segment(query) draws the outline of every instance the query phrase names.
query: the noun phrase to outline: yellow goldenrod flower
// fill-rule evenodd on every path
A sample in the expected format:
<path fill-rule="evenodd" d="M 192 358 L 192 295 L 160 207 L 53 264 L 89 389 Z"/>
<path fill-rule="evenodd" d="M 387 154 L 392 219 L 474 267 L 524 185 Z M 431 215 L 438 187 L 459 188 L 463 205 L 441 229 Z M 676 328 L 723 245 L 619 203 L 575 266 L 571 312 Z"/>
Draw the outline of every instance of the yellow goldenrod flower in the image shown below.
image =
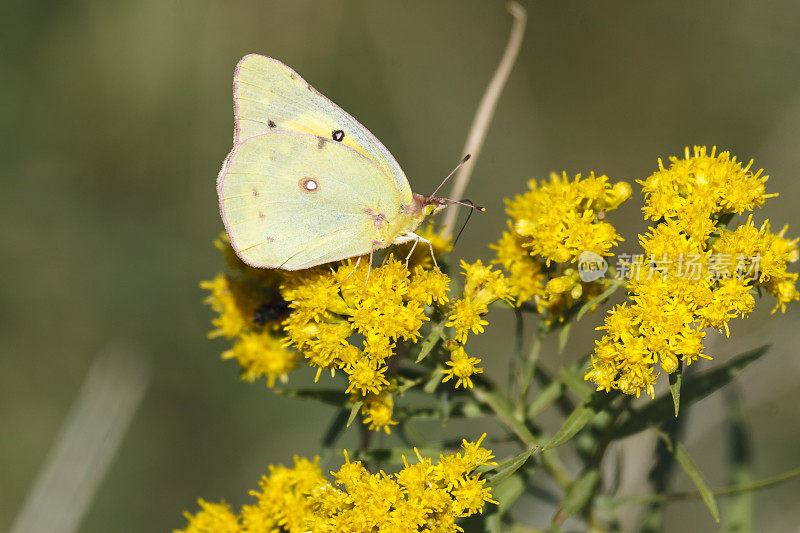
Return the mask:
<path fill-rule="evenodd" d="M 519 302 L 527 301 L 544 295 L 544 284 L 546 277 L 543 271 L 543 264 L 532 257 L 523 245 L 524 239 L 513 230 L 509 221 L 509 231 L 504 231 L 497 244 L 489 245 L 492 249 L 496 250 L 496 258 L 493 262 L 501 265 L 509 274 L 509 284 Z"/>
<path fill-rule="evenodd" d="M 223 502 L 219 503 L 213 503 L 207 502 L 202 499 L 198 499 L 201 510 L 194 515 L 184 511 L 184 516 L 189 522 L 186 528 L 182 530 L 175 530 L 175 533 L 240 533 L 239 519 L 231 510 L 229 505 Z"/>
<path fill-rule="evenodd" d="M 462 441 L 463 454 L 440 455 L 438 463 L 434 465 L 430 458 L 422 457 L 416 449 L 417 463 L 411 464 L 403 457 L 405 467 L 392 476 L 381 471 L 373 475 L 358 461 L 351 461 L 345 451 L 345 463 L 332 474 L 334 482 L 327 482 L 318 465 L 319 460 L 310 461 L 295 457 L 293 468 L 269 466 L 269 475 L 262 477 L 259 491 L 250 491 L 257 503 L 243 506 L 237 517 L 226 504 L 210 504 L 200 500 L 201 511 L 194 515 L 186 513 L 188 524 L 182 533 L 253 533 L 266 531 L 352 533 L 432 531 L 450 532 L 463 530 L 455 524 L 457 519 L 482 512 L 485 502 L 498 503 L 492 499 L 491 490 L 474 470 L 480 465 L 494 465 L 492 451 L 479 446 L 485 435 L 476 442 Z"/>
<path fill-rule="evenodd" d="M 792 300 L 800 298 L 794 285 L 798 274 L 787 273 L 786 266 L 798 256 L 797 240 L 784 239 L 785 229 L 777 235 L 770 232 L 768 221 L 759 229 L 753 226 L 751 214 L 745 223 L 731 232 L 722 226 L 719 217 L 759 207 L 771 195 L 765 194 L 763 172 L 751 173 L 727 153 L 707 155 L 704 147 L 696 147 L 691 157 L 687 147 L 685 159 L 670 158 L 671 166 L 666 169 L 659 160 L 659 170 L 641 183 L 647 200 L 644 216 L 660 222 L 638 238 L 644 252 L 641 261 L 622 262 L 630 301 L 611 309 L 600 328 L 606 334 L 598 341 L 585 379 L 593 381 L 599 390 L 617 389 L 638 396 L 643 390 L 651 395 L 657 375 L 653 373 L 656 363 L 667 373 L 673 373 L 681 363 L 690 364 L 699 358 L 711 358 L 703 353 L 704 328 L 723 330 L 729 335 L 729 321 L 735 317 L 746 317 L 754 308 L 753 286 L 763 287 L 777 298 L 776 310 Z M 548 293 L 569 289 L 569 282 L 562 277 L 547 283 Z"/>
<path fill-rule="evenodd" d="M 391 425 L 398 425 L 397 421 L 392 420 L 394 405 L 394 401 L 391 393 L 384 391 L 377 395 L 373 394 L 367 396 L 361 410 L 364 417 L 364 424 L 368 424 L 368 429 L 376 431 L 384 429 L 387 434 L 391 434 Z"/>
<path fill-rule="evenodd" d="M 706 240 L 715 226 L 704 222 L 721 214 L 739 213 L 761 206 L 767 198 L 774 196 L 765 194 L 765 186 L 768 176 L 762 174 L 762 170 L 751 172 L 752 161 L 745 167 L 727 152 L 717 154 L 714 146 L 708 155 L 706 147 L 695 146 L 691 154 L 687 146 L 683 159 L 669 157 L 670 166 L 666 169 L 659 158 L 659 170 L 645 180 L 636 180 L 642 185 L 647 204 L 643 209 L 646 219 L 677 218 L 686 222 L 684 228 L 688 234 L 700 240 Z"/>
<path fill-rule="evenodd" d="M 284 383 L 288 380 L 288 373 L 296 368 L 298 356 L 297 352 L 291 351 L 286 348 L 282 340 L 265 331 L 260 333 L 253 332 L 243 333 L 231 349 L 222 354 L 223 359 L 235 358 L 243 369 L 242 378 L 247 381 L 251 382 L 260 377 L 267 377 L 268 387 L 273 387 L 276 377 Z"/>
<path fill-rule="evenodd" d="M 483 373 L 483 368 L 476 366 L 482 360 L 477 358 L 468 356 L 464 350 L 463 346 L 458 345 L 451 353 L 451 359 L 445 363 L 449 368 L 441 371 L 446 375 L 441 382 L 446 382 L 453 378 L 458 378 L 455 385 L 456 388 L 463 385 L 464 389 L 473 387 L 471 375 Z"/>
<path fill-rule="evenodd" d="M 613 186 L 609 184 L 607 176 L 596 176 L 593 172 L 586 178 L 582 179 L 580 173 L 572 181 L 565 175 L 551 174 L 549 182 L 543 182 L 540 186 L 534 179 L 529 182 L 530 191 L 508 202 L 507 212 L 514 222 L 513 231 L 523 239 L 522 245 L 533 255 L 542 257 L 548 265 L 552 262 L 561 263 L 575 261 L 582 252 L 590 251 L 600 255 L 609 255 L 612 247 L 622 240 L 611 225 L 603 220 L 606 211 L 616 208 L 630 195 L 630 186 L 617 184 Z"/>
<path fill-rule="evenodd" d="M 214 243 L 227 255 L 232 271 L 200 285 L 212 293 L 206 300 L 218 314 L 213 334 L 235 339 L 233 347 L 222 354 L 224 358 L 236 359 L 242 368 L 242 378 L 251 381 L 263 376 L 271 388 L 278 378 L 284 383 L 302 355 L 308 365 L 317 368 L 316 381 L 325 369 L 333 375 L 338 370 L 347 374 L 349 383 L 345 391 L 354 403 L 364 396 L 363 419 L 370 429 L 390 431 L 393 403 L 390 392 L 389 359 L 394 356 L 400 343 L 415 343 L 423 336 L 423 327 L 433 317 L 448 317 L 458 339 L 463 343 L 469 332 L 481 333 L 488 322 L 483 318 L 490 304 L 501 299 L 513 304 L 515 291 L 510 281 L 497 270 L 480 262 L 461 265 L 465 275 L 465 286 L 461 298 L 451 300 L 449 278 L 418 257 L 411 271 L 390 254 L 379 267 L 370 267 L 367 261 L 350 260 L 299 271 L 255 269 L 241 263 L 224 239 Z M 471 386 L 470 376 L 483 370 L 474 365 L 480 360 L 456 354 L 449 363 L 457 362 L 455 386 Z M 433 243 L 436 250 L 450 249 L 449 240 L 440 238 Z"/>
<path fill-rule="evenodd" d="M 468 334 L 470 331 L 476 334 L 484 332 L 484 326 L 489 323 L 481 317 L 489 312 L 487 306 L 482 304 L 477 304 L 468 298 L 455 301 L 452 312 L 446 325 L 454 327 L 456 331 L 455 339 L 461 342 L 465 342 Z"/>
<path fill-rule="evenodd" d="M 770 294 L 776 298 L 776 303 L 773 313 L 779 309 L 783 312 L 787 303 L 800 299 L 800 295 L 795 285 L 799 274 L 787 272 L 788 265 L 798 260 L 798 239 L 788 240 L 784 236 L 789 226 L 785 226 L 778 234 L 771 233 L 769 221 L 765 221 L 760 228 L 754 227 L 751 214 L 745 224 L 740 226 L 733 231 L 722 231 L 720 237 L 713 244 L 713 251 L 721 256 L 733 259 L 727 265 L 727 275 L 752 279 L 755 285 L 762 287 Z"/>
<path fill-rule="evenodd" d="M 227 275 L 220 273 L 211 280 L 200 282 L 200 287 L 212 293 L 203 301 L 211 307 L 219 315 L 211 321 L 216 329 L 208 333 L 209 339 L 222 336 L 228 339 L 234 338 L 247 329 L 257 307 L 253 299 L 249 297 L 245 291 Z"/>
<path fill-rule="evenodd" d="M 507 212 L 511 218 L 505 231 L 498 242 L 491 246 L 497 253 L 494 263 L 501 264 L 509 274 L 508 282 L 511 292 L 519 303 L 532 300 L 539 312 L 547 311 L 547 321 L 563 320 L 563 313 L 579 300 L 587 301 L 603 291 L 605 284 L 598 280 L 582 282 L 574 268 L 564 265 L 576 262 L 582 253 L 590 253 L 600 256 L 611 256 L 611 249 L 622 239 L 611 224 L 605 220 L 607 212 L 618 207 L 631 195 L 631 185 L 625 182 L 610 184 L 606 176 L 597 176 L 592 172 L 586 179 L 579 175 L 570 180 L 564 172 L 562 176 L 551 174 L 549 182 L 529 182 L 529 191 L 507 202 Z"/>

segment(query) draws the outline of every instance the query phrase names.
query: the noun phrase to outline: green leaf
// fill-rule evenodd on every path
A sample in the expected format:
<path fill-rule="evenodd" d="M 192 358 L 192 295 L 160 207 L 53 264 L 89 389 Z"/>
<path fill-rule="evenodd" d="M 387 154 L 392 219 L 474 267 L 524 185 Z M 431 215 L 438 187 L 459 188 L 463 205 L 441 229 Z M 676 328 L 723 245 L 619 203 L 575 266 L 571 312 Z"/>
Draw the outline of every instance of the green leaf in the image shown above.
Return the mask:
<path fill-rule="evenodd" d="M 506 396 L 497 390 L 487 391 L 480 387 L 476 387 L 471 389 L 474 396 L 478 401 L 487 405 L 496 414 L 498 419 L 509 429 L 514 432 L 521 441 L 527 445 L 537 444 L 537 440 L 524 423 L 515 416 L 510 402 Z"/>
<path fill-rule="evenodd" d="M 674 405 L 675 417 L 677 417 L 679 410 L 683 363 L 681 362 L 676 370 L 671 374 L 669 374 L 669 386 Z"/>
<path fill-rule="evenodd" d="M 486 483 L 490 486 L 494 486 L 501 483 L 523 466 L 539 446 L 533 445 L 517 455 L 509 458 L 501 462 L 490 470 L 485 475 Z"/>
<path fill-rule="evenodd" d="M 765 345 L 741 354 L 723 366 L 695 375 L 686 384 L 682 385 L 681 398 L 684 408 L 695 403 L 729 383 L 743 369 L 766 353 L 770 345 Z M 670 394 L 660 396 L 635 413 L 615 431 L 614 438 L 620 439 L 639 432 L 651 426 L 673 417 L 674 413 L 674 402 Z"/>
<path fill-rule="evenodd" d="M 716 522 L 719 522 L 719 512 L 714 495 L 707 485 L 697 466 L 691 458 L 683 445 L 678 442 L 674 442 L 674 451 L 676 459 L 678 462 L 693 481 L 700 493 L 702 498 L 708 507 Z"/>
<path fill-rule="evenodd" d="M 345 394 L 342 389 L 329 389 L 313 387 L 312 388 L 296 389 L 275 389 L 276 393 L 284 396 L 320 402 L 336 406 L 344 406 L 349 404 L 349 395 Z"/>
<path fill-rule="evenodd" d="M 323 439 L 323 447 L 328 448 L 332 447 L 347 425 L 346 423 L 348 419 L 348 412 L 346 408 L 342 408 L 341 407 L 332 421 Z"/>
<path fill-rule="evenodd" d="M 489 513 L 486 519 L 485 531 L 492 533 L 500 533 L 502 530 L 501 517 L 508 511 L 524 492 L 526 487 L 526 481 L 524 476 L 516 473 L 501 482 L 492 486 L 492 496 L 499 504 Z"/>
<path fill-rule="evenodd" d="M 564 387 L 560 381 L 553 381 L 543 389 L 542 389 L 534 399 L 528 406 L 526 413 L 529 420 L 533 418 L 546 408 L 562 394 Z"/>
<path fill-rule="evenodd" d="M 591 421 L 607 406 L 610 401 L 611 396 L 604 393 L 596 393 L 580 405 L 570 414 L 561 427 L 543 449 L 551 449 L 561 445 L 568 441 Z"/>
<path fill-rule="evenodd" d="M 560 369 L 559 374 L 559 378 L 567 387 L 578 395 L 581 399 L 585 400 L 595 392 L 595 388 L 583 379 L 583 362 L 580 361 L 571 366 L 565 366 Z"/>
<path fill-rule="evenodd" d="M 437 344 L 439 340 L 443 338 L 445 320 L 434 325 L 428 335 L 420 344 L 420 352 L 416 360 L 417 364 L 426 358 L 430 354 Z"/>
<path fill-rule="evenodd" d="M 600 473 L 598 468 L 591 468 L 582 474 L 570 487 L 562 502 L 561 507 L 565 514 L 570 516 L 582 510 L 595 492 L 595 489 L 600 479 Z"/>
<path fill-rule="evenodd" d="M 377 449 L 358 450 L 353 453 L 353 459 L 392 465 L 404 465 L 403 458 L 404 456 L 410 464 L 417 463 L 417 457 L 414 448 L 375 448 Z M 422 457 L 437 457 L 444 450 L 434 447 L 416 448 Z"/>
<path fill-rule="evenodd" d="M 432 394 L 438 387 L 443 377 L 442 374 L 442 367 L 439 364 L 431 373 L 429 378 L 423 387 L 423 391 L 428 394 Z"/>
<path fill-rule="evenodd" d="M 558 355 L 562 354 L 565 348 L 569 338 L 572 322 L 568 322 L 567 324 L 562 327 L 558 337 Z"/>
<path fill-rule="evenodd" d="M 734 387 L 728 387 L 725 396 L 728 427 L 731 470 L 730 475 L 732 486 L 743 486 L 753 483 L 752 466 L 753 458 L 750 432 L 742 412 L 738 394 Z M 753 531 L 753 527 L 755 496 L 752 491 L 744 491 L 732 495 L 726 506 L 725 518 L 722 526 L 727 533 L 747 533 Z"/>
<path fill-rule="evenodd" d="M 361 398 L 352 405 L 350 413 L 346 426 L 349 427 L 352 423 L 358 414 L 360 409 L 364 402 Z"/>
<path fill-rule="evenodd" d="M 608 280 L 609 286 L 597 296 L 583 305 L 576 314 L 575 321 L 579 320 L 593 307 L 597 305 L 610 296 L 619 288 L 625 284 L 614 280 Z"/>

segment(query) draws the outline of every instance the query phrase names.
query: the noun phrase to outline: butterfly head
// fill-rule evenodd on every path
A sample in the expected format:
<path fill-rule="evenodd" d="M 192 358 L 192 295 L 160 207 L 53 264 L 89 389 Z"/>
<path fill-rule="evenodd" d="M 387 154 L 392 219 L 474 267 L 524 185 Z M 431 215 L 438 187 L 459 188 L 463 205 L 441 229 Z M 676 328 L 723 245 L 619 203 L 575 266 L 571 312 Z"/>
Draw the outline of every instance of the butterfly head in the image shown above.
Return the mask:
<path fill-rule="evenodd" d="M 446 200 L 440 198 L 430 197 L 422 197 L 422 201 L 424 202 L 424 206 L 422 210 L 425 217 L 430 216 L 436 213 L 445 208 L 448 204 Z"/>

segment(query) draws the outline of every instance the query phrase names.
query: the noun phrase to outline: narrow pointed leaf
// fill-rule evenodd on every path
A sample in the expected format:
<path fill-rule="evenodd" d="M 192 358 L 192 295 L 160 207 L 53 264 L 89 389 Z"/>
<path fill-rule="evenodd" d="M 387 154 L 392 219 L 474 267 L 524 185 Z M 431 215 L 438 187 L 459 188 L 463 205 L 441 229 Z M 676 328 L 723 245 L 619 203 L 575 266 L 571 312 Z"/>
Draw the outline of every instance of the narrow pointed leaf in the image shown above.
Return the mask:
<path fill-rule="evenodd" d="M 677 417 L 679 412 L 680 397 L 683 365 L 680 363 L 677 369 L 671 374 L 669 374 L 669 386 L 674 405 L 675 417 Z"/>
<path fill-rule="evenodd" d="M 332 447 L 347 425 L 348 416 L 348 412 L 346 408 L 340 408 L 335 417 L 332 421 L 323 439 L 323 447 L 328 448 Z"/>
<path fill-rule="evenodd" d="M 444 326 L 445 322 L 443 321 L 434 325 L 428 335 L 420 344 L 420 352 L 416 360 L 417 364 L 418 363 L 425 359 L 432 351 L 443 336 Z"/>
<path fill-rule="evenodd" d="M 534 417 L 546 408 L 562 394 L 564 387 L 560 381 L 553 381 L 538 393 L 530 404 L 529 404 L 526 412 L 529 419 Z"/>
<path fill-rule="evenodd" d="M 611 396 L 604 393 L 596 393 L 580 405 L 570 414 L 561 427 L 553 437 L 542 449 L 552 449 L 568 441 L 591 421 L 607 406 L 610 401 Z"/>
<path fill-rule="evenodd" d="M 524 465 L 533 453 L 537 450 L 538 446 L 534 445 L 517 455 L 509 458 L 501 462 L 485 474 L 486 483 L 490 486 L 494 486 L 500 484 Z"/>
<path fill-rule="evenodd" d="M 595 492 L 596 487 L 600 479 L 600 471 L 596 468 L 592 468 L 583 473 L 570 487 L 562 502 L 561 509 L 569 516 L 570 516 L 582 510 Z"/>
<path fill-rule="evenodd" d="M 507 397 L 498 391 L 488 391 L 476 386 L 472 391 L 477 400 L 487 405 L 496 414 L 498 419 L 517 435 L 521 441 L 528 445 L 536 444 L 537 440 L 524 423 L 515 416 L 511 405 Z"/>
<path fill-rule="evenodd" d="M 342 389 L 329 389 L 312 387 L 304 389 L 275 389 L 276 393 L 284 396 L 309 400 L 325 403 L 330 405 L 339 406 L 349 405 L 349 396 L 344 393 Z"/>
<path fill-rule="evenodd" d="M 584 400 L 590 396 L 595 392 L 595 388 L 586 381 L 583 376 L 583 362 L 579 362 L 574 365 L 562 367 L 559 372 L 559 379 L 571 390 Z"/>
<path fill-rule="evenodd" d="M 685 408 L 693 404 L 726 385 L 743 369 L 766 353 L 770 345 L 765 345 L 741 354 L 722 366 L 693 376 L 686 384 L 682 384 L 681 395 L 681 401 Z M 620 439 L 636 433 L 673 417 L 674 411 L 674 403 L 670 393 L 657 398 L 641 409 L 617 429 L 614 434 L 614 439 Z"/>
<path fill-rule="evenodd" d="M 485 531 L 492 533 L 501 533 L 502 529 L 502 515 L 508 511 L 525 491 L 526 484 L 525 477 L 519 473 L 515 473 L 503 481 L 491 486 L 492 497 L 499 503 L 488 515 L 486 519 Z"/>
<path fill-rule="evenodd" d="M 364 402 L 364 400 L 362 399 L 357 401 L 352 405 L 349 417 L 346 426 L 349 427 L 352 423 L 358 414 L 360 409 Z"/>
<path fill-rule="evenodd" d="M 624 285 L 622 283 L 618 283 L 614 279 L 605 290 L 597 296 L 583 305 L 578 311 L 575 318 L 575 322 L 579 320 L 589 311 L 594 307 L 610 296 L 619 288 Z"/>
<path fill-rule="evenodd" d="M 676 459 L 678 462 L 693 481 L 710 511 L 716 522 L 719 522 L 719 513 L 716 501 L 713 493 L 707 485 L 697 466 L 691 458 L 683 445 L 679 442 L 674 442 L 674 451 Z"/>
<path fill-rule="evenodd" d="M 559 333 L 558 342 L 558 355 L 562 354 L 565 348 L 568 341 L 571 329 L 572 322 L 568 322 L 567 324 L 562 327 Z"/>

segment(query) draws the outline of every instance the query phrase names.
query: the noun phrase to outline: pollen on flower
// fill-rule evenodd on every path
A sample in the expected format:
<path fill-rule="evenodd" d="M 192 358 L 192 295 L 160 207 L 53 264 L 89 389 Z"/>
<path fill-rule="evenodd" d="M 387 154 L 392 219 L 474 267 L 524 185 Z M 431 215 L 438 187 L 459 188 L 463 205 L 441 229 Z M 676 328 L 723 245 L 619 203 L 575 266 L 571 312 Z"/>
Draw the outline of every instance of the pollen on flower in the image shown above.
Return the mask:
<path fill-rule="evenodd" d="M 288 531 L 367 532 L 460 531 L 455 520 L 482 512 L 486 502 L 496 503 L 486 482 L 474 470 L 482 464 L 491 464 L 492 452 L 479 446 L 482 438 L 475 442 L 462 441 L 463 453 L 440 455 L 437 465 L 417 452 L 417 462 L 411 464 L 403 457 L 405 467 L 395 474 L 370 473 L 359 460 L 351 462 L 345 451 L 345 463 L 336 471 L 332 472 L 333 482 L 327 481 L 320 468 L 318 458 L 313 461 L 295 457 L 294 467 L 270 466 L 269 473 L 261 479 L 259 490 L 249 492 L 257 500 L 252 504 L 244 505 L 236 516 L 227 504 L 210 504 L 200 500 L 201 509 L 195 516 L 186 512 L 187 527 L 174 533 L 230 533 L 262 531 Z"/>

